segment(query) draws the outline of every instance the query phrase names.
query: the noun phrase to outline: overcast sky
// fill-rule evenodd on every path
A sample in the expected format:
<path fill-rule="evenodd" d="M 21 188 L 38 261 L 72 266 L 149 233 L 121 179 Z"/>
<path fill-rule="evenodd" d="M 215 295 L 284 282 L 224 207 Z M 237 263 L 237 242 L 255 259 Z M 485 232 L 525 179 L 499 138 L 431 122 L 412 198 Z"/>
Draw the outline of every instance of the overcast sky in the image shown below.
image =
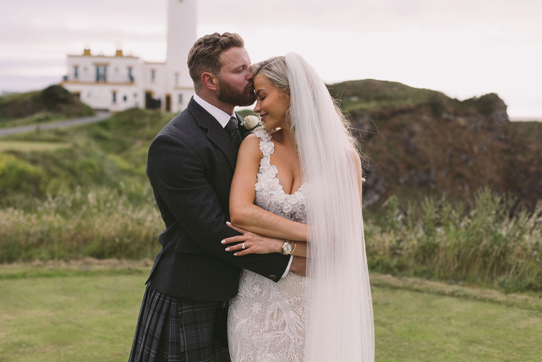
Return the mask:
<path fill-rule="evenodd" d="M 253 62 L 292 51 L 300 53 L 316 68 L 327 83 L 366 78 L 396 81 L 412 86 L 440 90 L 452 97 L 463 99 L 491 92 L 497 92 L 509 106 L 509 115 L 513 117 L 542 117 L 542 0 L 280 0 L 266 1 L 244 0 L 198 0 L 198 35 L 228 31 L 239 33 L 244 38 Z M 148 61 L 164 61 L 166 50 L 166 0 L 0 0 L 0 91 L 22 91 L 41 88 L 57 81 L 66 73 L 66 54 L 81 54 L 84 47 L 90 47 L 94 53 L 113 54 L 116 47 Z"/>

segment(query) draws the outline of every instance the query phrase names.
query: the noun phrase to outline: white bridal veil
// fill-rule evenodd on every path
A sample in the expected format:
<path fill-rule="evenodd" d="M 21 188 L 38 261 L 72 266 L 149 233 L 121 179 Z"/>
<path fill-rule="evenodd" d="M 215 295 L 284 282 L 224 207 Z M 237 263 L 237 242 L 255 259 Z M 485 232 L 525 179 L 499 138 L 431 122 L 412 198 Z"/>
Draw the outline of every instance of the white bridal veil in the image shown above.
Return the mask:
<path fill-rule="evenodd" d="M 308 189 L 307 217 L 312 230 L 309 237 L 310 255 L 307 265 L 309 287 L 306 316 L 306 336 L 305 361 L 374 361 L 374 337 L 372 304 L 363 231 L 363 224 L 357 174 L 348 134 L 325 85 L 311 66 L 298 54 L 290 53 L 285 56 L 289 82 L 291 101 L 290 115 L 294 124 L 304 181 Z"/>

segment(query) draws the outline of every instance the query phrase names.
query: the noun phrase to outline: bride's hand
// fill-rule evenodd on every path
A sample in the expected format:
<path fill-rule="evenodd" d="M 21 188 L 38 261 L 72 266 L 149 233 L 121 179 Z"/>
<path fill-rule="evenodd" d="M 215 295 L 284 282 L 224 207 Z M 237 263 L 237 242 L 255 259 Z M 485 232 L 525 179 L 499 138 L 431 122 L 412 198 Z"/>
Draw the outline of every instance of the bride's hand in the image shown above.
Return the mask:
<path fill-rule="evenodd" d="M 281 253 L 284 240 L 276 239 L 262 236 L 234 226 L 230 222 L 226 222 L 228 226 L 242 234 L 242 235 L 227 238 L 221 241 L 222 244 L 229 244 L 236 243 L 238 244 L 229 246 L 224 250 L 229 251 L 235 251 L 234 256 L 241 256 L 253 253 L 256 254 Z"/>

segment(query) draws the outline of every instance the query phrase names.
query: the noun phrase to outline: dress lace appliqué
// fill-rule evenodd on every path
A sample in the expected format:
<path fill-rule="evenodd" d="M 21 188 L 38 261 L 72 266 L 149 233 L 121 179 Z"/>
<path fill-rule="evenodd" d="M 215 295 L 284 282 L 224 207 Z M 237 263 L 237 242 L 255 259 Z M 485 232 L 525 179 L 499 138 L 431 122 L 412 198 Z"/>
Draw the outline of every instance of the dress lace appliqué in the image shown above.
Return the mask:
<path fill-rule="evenodd" d="M 248 361 L 270 362 L 287 361 L 303 361 L 305 333 L 305 305 L 306 279 L 291 272 L 277 283 L 245 269 L 241 276 L 238 295 L 231 302 L 228 320 L 228 336 L 231 359 L 235 362 Z M 303 184 L 294 194 L 286 194 L 277 177 L 278 169 L 270 163 L 270 158 L 274 151 L 274 144 L 269 133 L 264 129 L 257 129 L 254 133 L 260 140 L 259 146 L 263 156 L 260 162 L 255 189 L 255 204 L 282 217 L 299 222 L 306 223 L 306 198 L 303 192 Z"/>

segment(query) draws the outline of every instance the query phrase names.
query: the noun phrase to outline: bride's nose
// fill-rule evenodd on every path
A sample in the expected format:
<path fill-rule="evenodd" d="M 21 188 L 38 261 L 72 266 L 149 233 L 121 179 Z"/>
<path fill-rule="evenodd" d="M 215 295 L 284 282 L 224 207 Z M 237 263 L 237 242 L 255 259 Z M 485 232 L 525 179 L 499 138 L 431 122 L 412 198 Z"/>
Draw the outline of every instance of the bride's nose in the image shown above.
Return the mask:
<path fill-rule="evenodd" d="M 260 102 L 258 101 L 257 101 L 255 106 L 254 108 L 254 112 L 259 113 L 261 112 Z"/>

